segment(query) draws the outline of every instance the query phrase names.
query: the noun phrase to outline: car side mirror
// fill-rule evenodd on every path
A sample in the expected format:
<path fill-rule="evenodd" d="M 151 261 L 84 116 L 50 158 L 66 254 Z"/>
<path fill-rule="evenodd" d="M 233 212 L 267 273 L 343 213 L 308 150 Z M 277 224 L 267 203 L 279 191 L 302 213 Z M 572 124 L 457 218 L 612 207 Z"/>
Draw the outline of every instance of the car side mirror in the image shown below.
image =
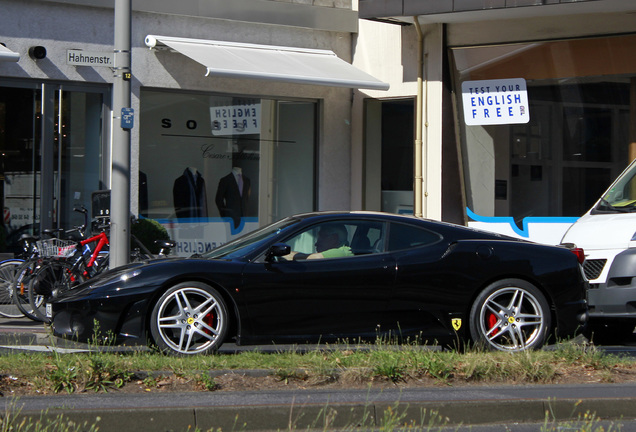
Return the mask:
<path fill-rule="evenodd" d="M 277 243 L 272 245 L 268 251 L 266 255 L 266 261 L 272 261 L 275 257 L 279 257 L 291 254 L 291 248 L 289 245 L 282 243 Z"/>

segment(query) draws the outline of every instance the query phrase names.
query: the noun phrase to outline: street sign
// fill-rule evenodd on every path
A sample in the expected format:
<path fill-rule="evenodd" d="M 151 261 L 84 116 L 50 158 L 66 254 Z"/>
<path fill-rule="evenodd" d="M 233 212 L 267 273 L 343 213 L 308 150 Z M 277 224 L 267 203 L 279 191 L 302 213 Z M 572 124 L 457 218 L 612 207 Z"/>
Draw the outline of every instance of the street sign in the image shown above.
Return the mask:
<path fill-rule="evenodd" d="M 67 50 L 66 63 L 69 65 L 77 66 L 108 67 L 114 67 L 114 52 L 92 52 L 80 50 Z"/>
<path fill-rule="evenodd" d="M 134 124 L 134 109 L 125 107 L 121 109 L 121 128 L 126 129 L 132 129 Z"/>

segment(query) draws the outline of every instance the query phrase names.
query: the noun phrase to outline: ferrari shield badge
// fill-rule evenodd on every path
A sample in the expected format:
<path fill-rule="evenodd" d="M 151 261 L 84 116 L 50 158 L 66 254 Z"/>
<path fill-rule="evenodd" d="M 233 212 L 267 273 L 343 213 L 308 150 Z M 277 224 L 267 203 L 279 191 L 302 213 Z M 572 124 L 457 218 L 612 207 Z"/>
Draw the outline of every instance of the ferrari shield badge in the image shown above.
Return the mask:
<path fill-rule="evenodd" d="M 460 318 L 453 318 L 452 321 L 452 327 L 457 331 L 461 328 L 462 324 L 462 319 Z"/>

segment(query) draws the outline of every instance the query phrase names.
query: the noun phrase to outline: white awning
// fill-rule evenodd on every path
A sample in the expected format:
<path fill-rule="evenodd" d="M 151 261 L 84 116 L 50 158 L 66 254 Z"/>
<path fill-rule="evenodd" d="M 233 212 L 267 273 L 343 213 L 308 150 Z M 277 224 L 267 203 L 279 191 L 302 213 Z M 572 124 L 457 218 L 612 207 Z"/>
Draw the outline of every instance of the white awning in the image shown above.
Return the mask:
<path fill-rule="evenodd" d="M 340 58 L 333 51 L 217 41 L 148 35 L 145 40 L 146 45 L 151 48 L 168 47 L 198 62 L 207 68 L 207 75 L 235 78 L 249 78 L 318 85 L 381 90 L 388 90 L 389 85 L 356 68 Z"/>
<path fill-rule="evenodd" d="M 14 52 L 10 50 L 1 44 L 0 45 L 0 61 L 6 61 L 15 62 L 19 61 L 20 56 L 19 53 Z"/>

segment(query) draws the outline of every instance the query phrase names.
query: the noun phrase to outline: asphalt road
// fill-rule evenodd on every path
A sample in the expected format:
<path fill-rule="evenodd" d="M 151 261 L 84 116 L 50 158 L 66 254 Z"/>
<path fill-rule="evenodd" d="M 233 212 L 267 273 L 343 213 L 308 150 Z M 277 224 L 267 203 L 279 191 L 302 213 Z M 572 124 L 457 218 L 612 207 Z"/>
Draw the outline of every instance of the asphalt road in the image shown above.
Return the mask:
<path fill-rule="evenodd" d="M 588 384 L 583 385 L 483 386 L 436 388 L 373 390 L 314 390 L 189 393 L 103 394 L 81 394 L 23 397 L 17 400 L 7 397 L 0 398 L 0 410 L 20 409 L 20 415 L 39 417 L 43 411 L 50 417 L 62 414 L 78 423 L 97 423 L 102 431 L 179 431 L 197 427 L 203 430 L 220 428 L 224 431 L 334 429 L 355 424 L 366 424 L 369 430 L 385 426 L 387 413 L 402 417 L 401 421 L 421 426 L 418 430 L 430 430 L 427 416 L 434 412 L 442 419 L 433 424 L 447 423 L 447 430 L 482 432 L 496 430 L 520 432 L 539 430 L 546 421 L 559 420 L 568 421 L 567 426 L 560 425 L 558 430 L 577 430 L 572 419 L 589 411 L 606 420 L 605 430 L 613 430 L 636 431 L 636 384 Z M 0 350 L 52 350 L 51 343 L 42 325 L 25 320 L 0 320 Z M 603 347 L 608 351 L 636 355 L 636 343 L 630 339 L 625 346 Z M 54 343 L 61 352 L 87 349 L 79 345 Z M 224 351 L 254 349 L 225 345 Z"/>

